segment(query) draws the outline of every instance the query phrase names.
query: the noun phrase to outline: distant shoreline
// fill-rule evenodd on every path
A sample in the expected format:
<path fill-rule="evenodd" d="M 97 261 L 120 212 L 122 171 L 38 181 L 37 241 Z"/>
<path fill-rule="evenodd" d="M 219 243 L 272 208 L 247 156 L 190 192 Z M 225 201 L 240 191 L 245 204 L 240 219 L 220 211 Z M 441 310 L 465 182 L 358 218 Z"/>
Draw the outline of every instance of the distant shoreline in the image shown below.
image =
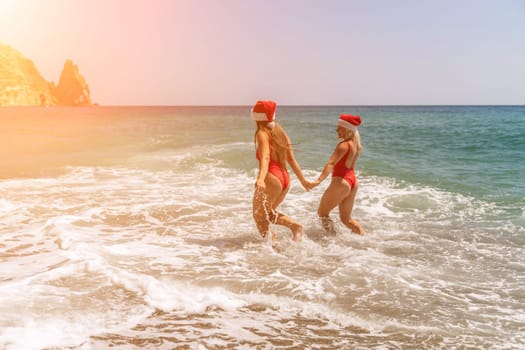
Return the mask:
<path fill-rule="evenodd" d="M 229 108 L 236 107 L 250 108 L 252 104 L 246 105 L 108 105 L 96 104 L 98 105 L 84 106 L 62 106 L 58 105 L 48 106 L 32 106 L 26 105 L 12 106 L 14 105 L 6 106 L 0 106 L 0 109 L 17 108 L 70 108 L 74 109 L 85 108 L 100 108 L 98 107 L 107 108 L 176 108 L 180 107 L 187 108 L 193 107 L 198 108 L 202 107 L 217 108 L 221 108 L 225 107 Z M 326 105 L 283 105 L 279 105 L 279 108 L 296 107 L 321 108 L 336 107 L 371 107 L 375 108 L 380 107 L 398 107 L 409 108 L 413 107 L 418 108 L 422 107 L 427 108 L 438 107 L 436 108 L 445 107 L 521 107 L 525 107 L 525 104 L 454 104 L 432 105 L 427 105 L 423 104 L 419 105 L 380 105 L 382 104 L 374 105 Z"/>

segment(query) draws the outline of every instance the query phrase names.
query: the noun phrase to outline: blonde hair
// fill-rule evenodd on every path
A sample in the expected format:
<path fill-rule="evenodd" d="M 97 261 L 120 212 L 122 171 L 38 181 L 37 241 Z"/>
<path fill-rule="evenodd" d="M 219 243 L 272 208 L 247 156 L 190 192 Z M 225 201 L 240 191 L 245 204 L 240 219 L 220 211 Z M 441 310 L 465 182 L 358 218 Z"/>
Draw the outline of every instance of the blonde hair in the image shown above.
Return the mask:
<path fill-rule="evenodd" d="M 269 133 L 270 137 L 270 146 L 275 150 L 276 158 L 275 160 L 279 163 L 281 167 L 286 167 L 288 150 L 292 147 L 288 142 L 288 138 L 284 130 L 278 123 L 274 122 L 274 128 L 269 128 L 268 126 L 269 122 L 263 121 L 257 121 L 257 129 L 254 136 L 254 141 L 256 144 L 256 135 L 258 131 L 262 129 L 264 131 Z"/>
<path fill-rule="evenodd" d="M 349 129 L 345 129 L 344 135 L 344 139 L 353 141 L 354 146 L 355 145 L 357 152 L 358 156 L 360 154 L 362 150 L 362 146 L 360 140 L 360 135 L 358 130 L 353 131 Z"/>

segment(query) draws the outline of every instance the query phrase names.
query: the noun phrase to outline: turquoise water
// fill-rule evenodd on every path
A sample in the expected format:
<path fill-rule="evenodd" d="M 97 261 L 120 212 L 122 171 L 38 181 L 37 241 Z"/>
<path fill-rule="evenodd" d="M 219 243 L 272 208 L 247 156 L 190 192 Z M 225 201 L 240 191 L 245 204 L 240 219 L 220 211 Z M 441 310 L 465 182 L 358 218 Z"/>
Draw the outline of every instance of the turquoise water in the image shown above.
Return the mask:
<path fill-rule="evenodd" d="M 339 113 L 352 113 L 362 115 L 364 121 L 360 129 L 366 151 L 363 155 L 360 164 L 363 174 L 386 176 L 410 183 L 416 183 L 496 201 L 521 201 L 525 196 L 525 181 L 522 174 L 525 174 L 525 106 L 450 106 L 430 106 L 422 107 L 411 107 L 283 107 L 279 111 L 288 118 L 283 123 L 290 127 L 291 133 L 307 135 L 312 142 L 312 150 L 319 150 L 315 156 L 323 156 L 332 150 L 322 142 L 333 135 L 333 125 Z"/>
<path fill-rule="evenodd" d="M 363 152 L 356 168 L 360 183 L 354 213 L 369 235 L 362 237 L 350 233 L 335 219 L 338 236 L 326 237 L 315 215 L 320 198 L 329 181 L 306 193 L 295 177 L 281 210 L 303 224 L 306 236 L 304 242 L 295 244 L 286 228 L 274 227 L 281 250 L 275 251 L 258 236 L 250 209 L 257 166 L 253 141 L 254 129 L 247 106 L 219 107 L 0 108 L 0 306 L 0 349 L 186 348 L 191 349 L 251 348 L 398 349 L 519 349 L 525 342 L 525 178 L 525 106 L 436 106 L 420 107 L 368 106 L 278 106 L 277 119 L 291 135 L 298 160 L 307 178 L 316 178 L 337 143 L 336 123 L 339 113 L 361 114 L 363 122 L 360 128 Z"/>
<path fill-rule="evenodd" d="M 468 196 L 494 204 L 502 210 L 501 215 L 523 219 L 525 204 L 525 119 L 525 106 L 465 106 L 343 107 L 301 107 L 281 108 L 285 124 L 301 143 L 299 147 L 305 149 L 308 163 L 312 159 L 322 159 L 333 149 L 329 138 L 334 135 L 334 122 L 339 113 L 355 113 L 363 116 L 363 123 L 360 130 L 365 151 L 361 158 L 359 167 L 363 175 L 387 177 L 405 185 L 419 185 Z M 314 167 L 320 165 L 312 160 L 308 165 Z"/>
<path fill-rule="evenodd" d="M 444 107 L 416 108 L 402 108 L 378 113 L 374 112 L 370 113 L 371 123 L 368 139 L 371 152 L 369 156 L 382 159 L 377 172 L 385 175 L 384 168 L 399 172 L 399 178 L 409 182 L 416 182 L 464 194 L 471 194 L 481 198 L 499 201 L 524 199 L 525 193 L 525 181 L 519 181 L 525 169 L 525 109 L 521 107 Z M 393 160 L 394 165 L 387 168 L 388 159 Z M 387 157 L 377 157 L 380 153 Z"/>

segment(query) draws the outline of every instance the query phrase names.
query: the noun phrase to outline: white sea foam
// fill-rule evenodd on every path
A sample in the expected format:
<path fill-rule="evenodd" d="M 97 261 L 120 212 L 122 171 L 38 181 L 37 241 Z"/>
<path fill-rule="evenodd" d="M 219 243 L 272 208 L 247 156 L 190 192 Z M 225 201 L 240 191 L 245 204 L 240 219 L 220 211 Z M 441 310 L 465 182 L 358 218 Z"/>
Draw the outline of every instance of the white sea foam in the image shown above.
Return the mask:
<path fill-rule="evenodd" d="M 401 158 L 376 155 L 388 151 L 385 123 L 395 127 L 399 119 L 368 116 L 363 130 L 364 154 L 358 165 L 360 185 L 353 213 L 369 234 L 364 237 L 352 234 L 339 221 L 336 209 L 332 214 L 339 235 L 326 237 L 316 215 L 317 205 L 329 179 L 309 193 L 304 191 L 293 174 L 290 191 L 279 209 L 303 225 L 306 236 L 302 243 L 293 243 L 289 229 L 274 226 L 278 249 L 259 237 L 252 218 L 251 205 L 257 163 L 254 154 L 252 121 L 239 122 L 242 112 L 225 112 L 220 127 L 200 111 L 193 116 L 172 107 L 153 112 L 148 108 L 107 110 L 99 106 L 96 118 L 66 114 L 68 118 L 80 118 L 70 128 L 81 140 L 71 140 L 71 149 L 27 160 L 28 174 L 42 177 L 0 180 L 0 348 L 100 348 L 127 349 L 136 346 L 159 349 L 270 348 L 432 348 L 519 348 L 524 342 L 523 330 L 524 214 L 522 202 L 514 196 L 499 195 L 499 186 L 483 188 L 485 182 L 474 185 L 472 179 L 487 180 L 477 174 L 462 182 L 455 170 L 434 187 L 424 177 L 444 165 L 458 165 L 448 153 L 444 158 L 432 145 L 434 134 L 427 134 L 428 123 L 409 111 L 424 145 L 437 159 L 437 168 L 410 168 L 428 157 L 417 152 Z M 302 122 L 288 124 L 306 178 L 315 179 L 334 144 L 325 140 L 332 122 L 319 116 L 329 110 L 306 109 L 297 114 Z M 391 162 L 406 172 L 384 176 Z M 31 127 L 36 127 L 49 116 L 37 117 Z M 56 141 L 53 135 L 43 139 L 52 147 Z M 42 169 L 50 164 L 60 169 Z"/>
<path fill-rule="evenodd" d="M 217 314 L 209 322 L 211 329 L 202 328 L 201 346 L 213 348 L 222 342 L 215 329 L 240 342 L 267 342 L 264 333 L 277 337 L 298 337 L 299 322 L 315 320 L 320 324 L 310 326 L 312 334 L 323 329 L 336 335 L 331 343 L 345 344 L 344 339 L 356 335 L 344 329 L 355 329 L 382 338 L 394 330 L 406 334 L 438 335 L 453 342 L 462 339 L 467 344 L 486 332 L 503 332 L 505 322 L 523 323 L 523 312 L 519 311 L 520 281 L 511 281 L 512 272 L 524 268 L 524 259 L 515 257 L 520 247 L 499 245 L 487 233 L 489 229 L 517 232 L 522 229 L 514 224 L 485 221 L 495 205 L 468 197 L 421 186 L 400 184 L 389 178 L 362 177 L 353 215 L 364 225 L 369 235 L 364 237 L 351 234 L 339 221 L 335 210 L 333 216 L 339 236 L 326 238 L 316 216 L 317 205 L 327 182 L 310 192 L 305 192 L 292 174 L 292 188 L 280 210 L 302 223 L 307 234 L 303 243 L 293 243 L 288 228 L 275 227 L 281 251 L 276 252 L 259 238 L 251 214 L 252 191 L 256 170 L 226 166 L 218 157 L 224 152 L 240 150 L 247 145 L 236 143 L 215 148 L 193 147 L 189 153 L 168 151 L 157 160 L 185 166 L 151 170 L 141 167 L 77 167 L 59 178 L 1 181 L 0 217 L 6 218 L 1 229 L 5 239 L 0 252 L 9 257 L 0 262 L 1 271 L 15 271 L 0 286 L 0 345 L 8 348 L 33 347 L 90 347 L 92 335 L 125 332 L 138 324 L 156 324 L 154 313 L 199 319 L 210 312 Z M 480 332 L 459 339 L 464 328 L 463 319 Z M 305 170 L 308 179 L 318 176 L 319 171 Z M 197 341 L 188 332 L 180 339 Z M 504 295 L 504 290 L 516 290 L 516 296 Z M 449 324 L 447 332 L 440 328 L 443 323 Z M 496 284 L 498 292 L 487 292 Z"/>

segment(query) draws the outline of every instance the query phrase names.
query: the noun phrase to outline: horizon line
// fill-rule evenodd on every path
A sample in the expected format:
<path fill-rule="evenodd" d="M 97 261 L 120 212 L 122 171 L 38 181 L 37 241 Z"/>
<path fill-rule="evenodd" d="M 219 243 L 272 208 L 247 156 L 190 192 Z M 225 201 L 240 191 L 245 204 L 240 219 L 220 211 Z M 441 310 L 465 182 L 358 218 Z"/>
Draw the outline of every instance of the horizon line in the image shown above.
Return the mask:
<path fill-rule="evenodd" d="M 303 104 L 278 104 L 279 107 L 525 107 L 525 104 Z M 18 105 L 0 106 L 0 108 L 73 108 L 114 107 L 132 107 L 143 108 L 162 107 L 166 108 L 173 107 L 250 107 L 254 105 L 250 104 L 203 104 L 199 105 L 195 104 L 160 104 L 156 105 L 144 104 L 131 104 L 127 105 L 123 104 L 97 104 L 99 103 L 88 106 L 73 106 L 59 105 L 47 106 L 25 105 Z"/>

